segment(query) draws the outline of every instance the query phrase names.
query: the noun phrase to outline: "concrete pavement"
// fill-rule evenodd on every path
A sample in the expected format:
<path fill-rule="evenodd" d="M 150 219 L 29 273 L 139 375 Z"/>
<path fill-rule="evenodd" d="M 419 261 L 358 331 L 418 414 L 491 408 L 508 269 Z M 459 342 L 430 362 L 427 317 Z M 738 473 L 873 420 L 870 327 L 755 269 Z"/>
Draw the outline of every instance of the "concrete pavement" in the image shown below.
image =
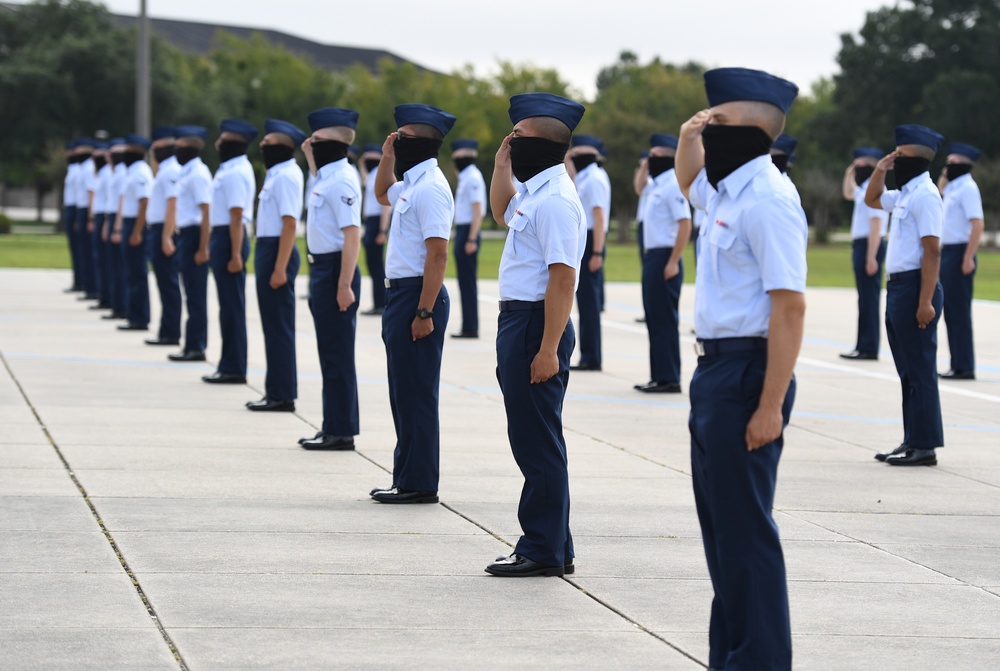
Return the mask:
<path fill-rule="evenodd" d="M 508 448 L 502 400 L 494 376 L 495 282 L 481 282 L 481 339 L 447 340 L 441 389 L 442 459 L 441 506 L 391 507 L 370 502 L 368 489 L 390 483 L 393 439 L 378 318 L 359 317 L 357 352 L 363 426 L 356 453 L 308 453 L 295 440 L 314 433 L 321 421 L 320 376 L 307 302 L 298 301 L 299 400 L 296 414 L 250 414 L 242 404 L 263 394 L 264 349 L 251 278 L 248 282 L 250 384 L 218 388 L 199 382 L 212 364 L 169 364 L 165 349 L 142 345 L 143 334 L 119 332 L 62 290 L 70 281 L 68 271 L 0 270 L 0 548 L 0 667 L 12 669 L 466 669 L 471 667 L 699 669 L 705 666 L 710 589 L 691 492 L 686 395 L 648 397 L 631 390 L 649 374 L 638 284 L 609 284 L 604 324 L 605 372 L 573 374 L 565 410 L 578 571 L 565 579 L 502 580 L 481 571 L 517 540 L 516 503 L 522 481 Z M 936 468 L 892 469 L 871 456 L 901 442 L 899 383 L 886 345 L 879 362 L 844 362 L 836 356 L 854 343 L 854 296 L 850 290 L 811 289 L 806 340 L 797 371 L 799 390 L 780 471 L 776 510 L 788 565 L 796 669 L 984 669 L 1000 665 L 1000 339 L 1000 303 L 975 303 L 979 381 L 941 383 L 947 445 Z M 213 291 L 210 287 L 210 360 L 219 355 Z M 696 360 L 687 335 L 682 345 L 685 391 Z M 683 333 L 690 328 L 693 288 L 682 294 Z M 941 326 L 941 369 L 947 369 L 946 334 Z M 450 332 L 460 319 L 456 299 Z M 371 306 L 366 283 L 361 308 Z"/>

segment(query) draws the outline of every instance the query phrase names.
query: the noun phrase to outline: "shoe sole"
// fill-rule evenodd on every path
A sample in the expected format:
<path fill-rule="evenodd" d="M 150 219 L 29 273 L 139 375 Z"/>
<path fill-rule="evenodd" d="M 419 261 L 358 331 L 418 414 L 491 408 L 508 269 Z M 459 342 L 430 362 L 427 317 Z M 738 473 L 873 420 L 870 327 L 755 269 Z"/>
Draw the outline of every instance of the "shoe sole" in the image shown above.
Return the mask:
<path fill-rule="evenodd" d="M 274 408 L 263 408 L 257 407 L 247 406 L 247 410 L 255 412 L 295 412 L 295 406 L 288 407 Z"/>
<path fill-rule="evenodd" d="M 892 466 L 936 466 L 938 462 L 935 458 L 928 460 L 923 460 L 915 462 L 910 462 L 888 461 L 887 463 Z"/>
<path fill-rule="evenodd" d="M 380 503 L 391 504 L 435 504 L 439 503 L 439 497 L 437 496 L 416 498 L 403 500 L 395 499 L 382 499 L 372 495 L 372 499 Z"/>
<path fill-rule="evenodd" d="M 304 449 L 310 451 L 355 451 L 355 446 L 354 444 L 325 447 L 314 447 L 308 446 L 300 442 L 299 445 Z"/>
<path fill-rule="evenodd" d="M 499 577 L 508 577 L 512 578 L 527 577 L 563 577 L 567 571 L 562 567 L 551 567 L 541 568 L 533 571 L 525 572 L 511 572 L 492 570 L 488 567 L 484 570 L 490 574 Z"/>

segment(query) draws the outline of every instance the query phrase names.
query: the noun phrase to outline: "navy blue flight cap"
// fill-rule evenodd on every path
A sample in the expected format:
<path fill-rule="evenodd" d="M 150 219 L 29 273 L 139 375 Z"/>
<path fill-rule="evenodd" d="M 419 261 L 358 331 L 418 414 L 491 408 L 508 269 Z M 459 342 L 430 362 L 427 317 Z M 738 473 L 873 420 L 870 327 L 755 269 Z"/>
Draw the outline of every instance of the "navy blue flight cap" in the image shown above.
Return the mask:
<path fill-rule="evenodd" d="M 768 103 L 778 107 L 786 115 L 798 93 L 798 87 L 793 83 L 762 71 L 743 68 L 717 68 L 704 73 L 705 89 L 710 107 L 733 101 L 755 101 Z"/>
<path fill-rule="evenodd" d="M 125 136 L 125 144 L 130 145 L 135 145 L 143 147 L 147 151 L 151 144 L 151 140 L 143 135 L 132 133 Z"/>
<path fill-rule="evenodd" d="M 944 140 L 944 136 L 928 127 L 912 124 L 903 125 L 897 126 L 895 130 L 896 146 L 909 145 L 920 145 L 929 147 L 936 152 L 940 147 Z"/>
<path fill-rule="evenodd" d="M 535 92 L 514 95 L 510 99 L 510 106 L 508 112 L 511 121 L 514 125 L 526 118 L 542 116 L 555 118 L 565 124 L 571 131 L 575 129 L 581 120 L 585 112 L 585 108 L 578 103 L 563 97 L 548 93 Z"/>
<path fill-rule="evenodd" d="M 177 127 L 173 126 L 161 126 L 152 130 L 151 135 L 151 139 L 154 141 L 166 138 L 177 138 Z"/>
<path fill-rule="evenodd" d="M 887 154 L 880 148 L 869 146 L 861 146 L 863 147 L 858 147 L 853 150 L 853 155 L 854 159 L 866 157 L 880 159 Z"/>
<path fill-rule="evenodd" d="M 678 139 L 672 135 L 661 133 L 655 133 L 650 136 L 649 143 L 651 148 L 654 147 L 658 147 L 677 148 L 678 144 Z"/>
<path fill-rule="evenodd" d="M 772 149 L 784 152 L 786 154 L 791 155 L 794 151 L 798 144 L 798 140 L 795 138 L 786 134 L 781 134 L 774 142 L 772 145 Z"/>
<path fill-rule="evenodd" d="M 469 149 L 478 150 L 479 144 L 477 140 L 473 139 L 458 139 L 451 142 L 451 149 L 453 152 L 461 149 Z"/>
<path fill-rule="evenodd" d="M 87 137 L 80 137 L 75 140 L 75 144 L 76 148 L 85 147 L 95 147 L 95 140 L 91 138 Z"/>
<path fill-rule="evenodd" d="M 382 146 L 375 143 L 367 143 L 363 145 L 363 153 L 367 153 L 371 152 L 382 154 Z"/>
<path fill-rule="evenodd" d="M 597 148 L 599 152 L 604 143 L 599 139 L 590 135 L 573 135 L 571 141 L 571 147 L 586 146 Z"/>
<path fill-rule="evenodd" d="M 208 132 L 206 127 L 194 125 L 181 125 L 176 128 L 177 134 L 176 138 L 192 137 L 196 137 L 204 141 L 207 139 Z"/>
<path fill-rule="evenodd" d="M 307 120 L 310 130 L 314 132 L 323 128 L 334 127 L 347 127 L 352 129 L 356 128 L 359 118 L 359 112 L 348 109 L 330 107 L 316 110 L 308 114 Z"/>
<path fill-rule="evenodd" d="M 268 119 L 265 124 L 265 134 L 274 133 L 282 133 L 289 136 L 292 140 L 295 146 L 299 146 L 304 142 L 307 137 L 306 133 L 291 123 L 286 121 L 275 119 Z"/>
<path fill-rule="evenodd" d="M 109 148 L 112 147 L 126 144 L 126 140 L 121 137 L 110 138 L 109 142 Z"/>
<path fill-rule="evenodd" d="M 100 150 L 107 150 L 109 147 L 109 143 L 105 141 L 96 141 L 94 144 L 95 149 Z"/>
<path fill-rule="evenodd" d="M 969 144 L 958 142 L 951 142 L 947 148 L 947 154 L 956 154 L 964 156 L 975 162 L 979 159 L 982 153 L 979 149 Z"/>
<path fill-rule="evenodd" d="M 246 138 L 247 142 L 251 142 L 258 134 L 258 129 L 249 123 L 241 119 L 233 118 L 223 119 L 220 125 L 220 132 L 229 132 L 239 134 Z"/>
<path fill-rule="evenodd" d="M 443 135 L 447 135 L 456 122 L 456 117 L 445 111 L 425 104 L 411 103 L 395 106 L 394 117 L 397 127 L 401 127 L 410 124 L 424 124 L 432 126 Z"/>

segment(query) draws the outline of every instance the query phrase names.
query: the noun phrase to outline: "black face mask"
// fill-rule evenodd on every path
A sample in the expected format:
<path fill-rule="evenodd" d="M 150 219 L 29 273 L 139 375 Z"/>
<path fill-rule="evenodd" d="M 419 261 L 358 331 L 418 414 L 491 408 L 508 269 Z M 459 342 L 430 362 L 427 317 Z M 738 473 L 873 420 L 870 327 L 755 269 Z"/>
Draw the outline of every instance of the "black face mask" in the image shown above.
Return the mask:
<path fill-rule="evenodd" d="M 475 163 L 475 159 L 470 157 L 461 158 L 453 159 L 458 172 L 462 172 L 465 168 Z"/>
<path fill-rule="evenodd" d="M 170 157 L 175 155 L 175 147 L 171 145 L 169 146 L 161 146 L 153 150 L 154 157 L 157 163 L 161 163 Z"/>
<path fill-rule="evenodd" d="M 572 157 L 571 160 L 576 171 L 579 172 L 597 161 L 597 156 L 593 154 L 585 154 L 583 155 L 577 155 Z"/>
<path fill-rule="evenodd" d="M 218 149 L 221 163 L 246 154 L 248 149 L 248 143 L 234 140 L 222 140 Z"/>
<path fill-rule="evenodd" d="M 949 181 L 951 181 L 971 172 L 972 166 L 968 164 L 948 164 L 946 167 L 946 176 Z"/>
<path fill-rule="evenodd" d="M 112 165 L 116 166 L 123 163 L 125 158 L 125 152 L 111 152 L 111 159 Z"/>
<path fill-rule="evenodd" d="M 716 190 L 720 182 L 731 173 L 753 159 L 768 154 L 773 141 L 767 133 L 755 126 L 731 126 L 712 124 L 705 127 L 702 133 L 702 138 L 705 155 L 705 166 L 708 180 Z"/>
<path fill-rule="evenodd" d="M 443 141 L 431 138 L 413 137 L 401 138 L 397 136 L 393 144 L 396 158 L 395 165 L 395 176 L 401 180 L 407 171 L 426 160 L 437 157 Z"/>
<path fill-rule="evenodd" d="M 311 146 L 317 171 L 326 165 L 345 158 L 347 154 L 349 146 L 345 143 L 333 140 L 314 141 Z"/>
<path fill-rule="evenodd" d="M 105 166 L 108 160 L 103 155 L 99 155 L 94 157 L 95 166 L 98 171 Z"/>
<path fill-rule="evenodd" d="M 380 159 L 368 158 L 370 159 L 365 159 L 365 166 L 367 171 L 370 172 L 374 170 L 380 163 Z"/>
<path fill-rule="evenodd" d="M 785 154 L 780 154 L 776 155 L 772 155 L 771 157 L 774 164 L 779 170 L 783 174 L 787 172 L 788 166 L 789 155 Z"/>
<path fill-rule="evenodd" d="M 201 151 L 197 147 L 178 146 L 175 151 L 175 155 L 180 165 L 184 165 L 200 155 Z"/>
<path fill-rule="evenodd" d="M 132 151 L 125 151 L 123 161 L 126 166 L 130 166 L 144 159 L 144 153 Z"/>
<path fill-rule="evenodd" d="M 860 186 L 871 177 L 874 171 L 874 166 L 857 166 L 855 169 L 854 176 L 856 184 Z"/>
<path fill-rule="evenodd" d="M 81 164 L 87 160 L 91 156 L 88 154 L 80 154 L 73 157 L 73 161 L 72 162 L 77 164 Z"/>
<path fill-rule="evenodd" d="M 666 156 L 651 156 L 648 160 L 648 169 L 650 177 L 654 178 L 661 174 L 674 168 L 675 164 L 675 158 Z"/>
<path fill-rule="evenodd" d="M 894 166 L 893 170 L 897 188 L 900 189 L 912 179 L 929 170 L 930 160 L 919 157 L 897 157 L 894 161 Z"/>
<path fill-rule="evenodd" d="M 516 137 L 511 139 L 509 143 L 511 164 L 514 177 L 523 184 L 540 172 L 556 165 L 562 164 L 569 149 L 569 144 L 536 137 Z"/>
<path fill-rule="evenodd" d="M 268 145 L 262 145 L 261 149 L 265 166 L 269 169 L 276 165 L 287 161 L 293 158 L 294 154 L 294 148 L 281 144 L 270 144 Z"/>

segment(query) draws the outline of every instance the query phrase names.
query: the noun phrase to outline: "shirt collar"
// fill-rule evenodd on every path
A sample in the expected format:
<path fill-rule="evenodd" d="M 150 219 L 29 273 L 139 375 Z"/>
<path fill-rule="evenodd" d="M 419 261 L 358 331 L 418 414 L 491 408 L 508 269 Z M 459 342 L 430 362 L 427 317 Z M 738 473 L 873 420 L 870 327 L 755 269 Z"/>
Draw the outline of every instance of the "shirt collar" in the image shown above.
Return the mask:
<path fill-rule="evenodd" d="M 289 167 L 289 164 L 294 163 L 296 159 L 292 158 L 276 164 L 266 171 L 269 173 L 275 173 L 280 172 L 284 170 Z"/>
<path fill-rule="evenodd" d="M 179 165 L 179 163 L 174 155 L 172 155 L 165 159 L 159 164 L 161 167 L 170 165 L 171 164 L 175 164 Z"/>
<path fill-rule="evenodd" d="M 947 187 L 954 185 L 960 185 L 965 182 L 972 180 L 972 173 L 967 173 L 960 176 L 953 180 L 950 180 Z"/>
<path fill-rule="evenodd" d="M 249 160 L 245 154 L 243 154 L 232 158 L 220 164 L 220 168 L 225 168 L 227 169 L 233 167 L 241 161 L 247 161 Z"/>
<path fill-rule="evenodd" d="M 533 194 L 544 184 L 562 175 L 567 175 L 565 164 L 560 163 L 543 170 L 532 177 L 523 184 L 528 194 Z"/>
<path fill-rule="evenodd" d="M 324 178 L 340 170 L 347 162 L 346 157 L 327 164 L 320 168 L 317 172 L 317 179 Z"/>
<path fill-rule="evenodd" d="M 419 180 L 424 174 L 432 170 L 438 166 L 438 158 L 432 157 L 412 167 L 404 173 L 403 180 L 407 185 L 412 184 Z"/>
<path fill-rule="evenodd" d="M 719 182 L 719 191 L 725 190 L 732 198 L 737 197 L 750 181 L 769 166 L 773 166 L 773 162 L 768 154 L 764 154 L 749 161 L 732 172 Z"/>
<path fill-rule="evenodd" d="M 925 171 L 913 178 L 904 185 L 901 190 L 902 193 L 909 193 L 930 183 L 933 187 L 933 182 L 928 171 Z"/>
<path fill-rule="evenodd" d="M 666 182 L 674 172 L 674 168 L 672 168 L 661 173 L 651 180 L 658 186 Z"/>

